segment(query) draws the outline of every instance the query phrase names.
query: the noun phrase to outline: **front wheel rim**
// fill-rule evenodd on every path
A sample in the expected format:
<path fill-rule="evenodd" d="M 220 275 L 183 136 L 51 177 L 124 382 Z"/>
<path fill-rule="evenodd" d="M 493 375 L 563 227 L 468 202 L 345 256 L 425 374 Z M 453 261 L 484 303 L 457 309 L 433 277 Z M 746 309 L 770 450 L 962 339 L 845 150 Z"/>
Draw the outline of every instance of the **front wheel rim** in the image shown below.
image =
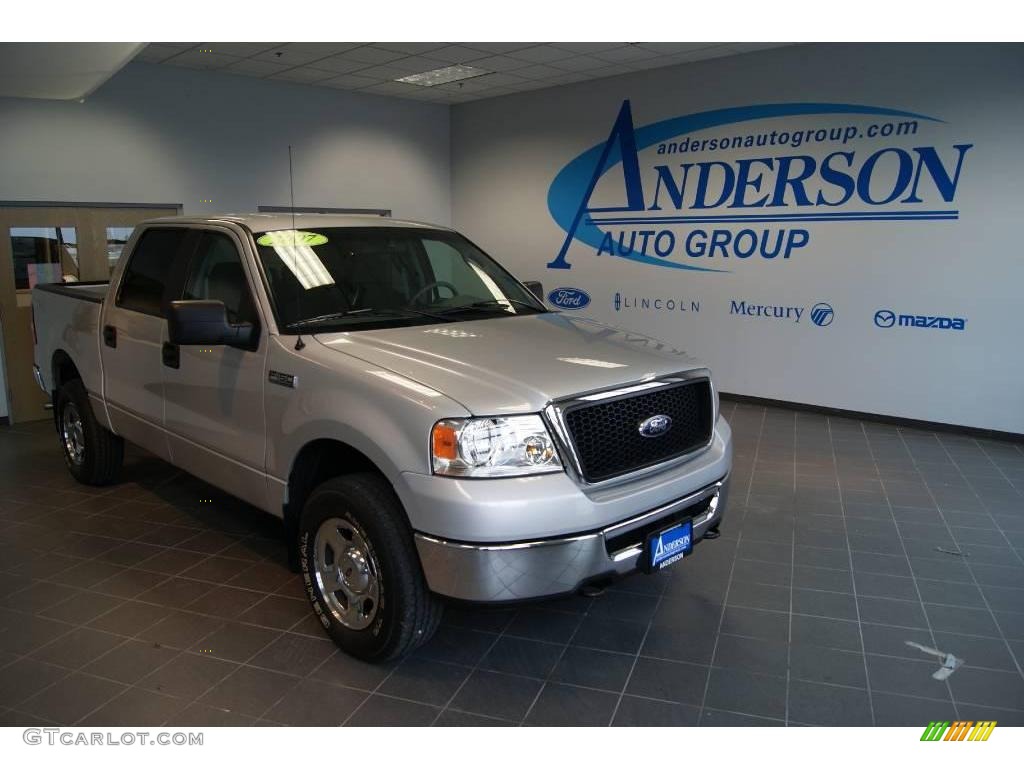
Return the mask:
<path fill-rule="evenodd" d="M 364 629 L 372 623 L 378 609 L 380 592 L 379 567 L 376 557 L 363 532 L 353 522 L 340 518 L 330 518 L 319 525 L 314 544 L 314 565 L 316 582 L 331 614 L 344 627 L 355 630 Z"/>
<path fill-rule="evenodd" d="M 75 404 L 70 402 L 65 405 L 62 415 L 62 426 L 61 435 L 65 451 L 69 459 L 74 465 L 79 466 L 83 463 L 85 451 L 85 439 L 81 416 Z"/>

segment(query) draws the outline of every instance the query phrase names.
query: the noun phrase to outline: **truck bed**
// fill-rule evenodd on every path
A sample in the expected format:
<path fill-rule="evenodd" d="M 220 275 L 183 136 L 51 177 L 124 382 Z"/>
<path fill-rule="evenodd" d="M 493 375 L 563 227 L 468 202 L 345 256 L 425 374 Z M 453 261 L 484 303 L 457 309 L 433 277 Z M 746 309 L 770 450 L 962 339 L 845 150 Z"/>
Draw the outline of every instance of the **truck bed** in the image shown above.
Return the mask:
<path fill-rule="evenodd" d="M 110 283 L 104 282 L 84 282 L 36 285 L 31 294 L 36 337 L 35 363 L 39 368 L 45 387 L 52 392 L 54 388 L 53 359 L 55 351 L 62 350 L 73 360 L 90 395 L 97 397 L 102 396 L 102 378 L 100 354 L 99 324 L 102 306 Z M 100 409 L 100 403 L 94 401 L 94 407 Z"/>
<path fill-rule="evenodd" d="M 109 282 L 105 281 L 91 281 L 85 282 L 42 284 L 35 285 L 34 290 L 49 292 L 97 303 L 102 303 L 107 293 Z"/>

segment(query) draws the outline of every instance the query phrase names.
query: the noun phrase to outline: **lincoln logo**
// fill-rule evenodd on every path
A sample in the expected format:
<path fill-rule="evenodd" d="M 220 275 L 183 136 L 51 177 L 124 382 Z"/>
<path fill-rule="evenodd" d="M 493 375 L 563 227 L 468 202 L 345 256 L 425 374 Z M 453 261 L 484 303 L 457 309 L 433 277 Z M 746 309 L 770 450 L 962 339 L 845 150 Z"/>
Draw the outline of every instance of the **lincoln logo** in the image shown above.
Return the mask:
<path fill-rule="evenodd" d="M 639 432 L 641 436 L 648 438 L 658 437 L 666 433 L 670 430 L 672 423 L 672 419 L 667 415 L 654 415 L 644 420 L 639 426 Z"/>

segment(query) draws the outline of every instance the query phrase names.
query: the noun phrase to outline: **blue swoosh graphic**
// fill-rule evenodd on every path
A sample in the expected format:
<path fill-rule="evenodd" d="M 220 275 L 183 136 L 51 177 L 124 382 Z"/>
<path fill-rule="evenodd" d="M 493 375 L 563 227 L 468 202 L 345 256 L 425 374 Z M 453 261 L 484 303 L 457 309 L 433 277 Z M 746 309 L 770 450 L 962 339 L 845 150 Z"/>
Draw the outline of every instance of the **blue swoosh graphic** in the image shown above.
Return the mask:
<path fill-rule="evenodd" d="M 722 109 L 671 118 L 634 129 L 637 151 L 668 139 L 707 128 L 769 118 L 802 115 L 849 114 L 907 117 L 936 122 L 945 122 L 936 118 L 901 110 L 863 105 L 824 103 L 788 103 L 747 106 Z M 553 180 L 548 192 L 548 209 L 555 222 L 568 233 L 606 143 L 603 141 L 579 155 L 563 167 Z M 730 271 L 673 262 L 632 251 L 625 255 L 615 254 L 619 257 L 647 264 L 686 270 L 713 272 L 726 272 Z M 598 227 L 582 219 L 573 238 L 598 250 L 606 234 Z M 620 146 L 615 142 L 601 171 L 601 176 L 622 162 Z"/>

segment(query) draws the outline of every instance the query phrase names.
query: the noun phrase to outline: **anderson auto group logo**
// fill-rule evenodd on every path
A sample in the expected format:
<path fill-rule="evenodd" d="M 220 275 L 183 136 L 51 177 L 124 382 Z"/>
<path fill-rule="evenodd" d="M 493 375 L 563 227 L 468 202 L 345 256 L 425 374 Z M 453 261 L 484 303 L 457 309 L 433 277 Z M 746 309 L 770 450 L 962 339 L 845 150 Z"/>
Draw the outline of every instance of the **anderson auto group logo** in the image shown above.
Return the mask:
<path fill-rule="evenodd" d="M 612 256 L 659 267 L 704 271 L 727 271 L 749 259 L 782 262 L 797 258 L 812 246 L 816 227 L 845 222 L 921 222 L 957 220 L 956 194 L 971 143 L 930 143 L 923 135 L 945 124 L 934 117 L 889 108 L 835 103 L 795 103 L 746 106 L 680 116 L 635 127 L 629 100 L 624 101 L 607 140 L 578 155 L 559 171 L 548 190 L 548 210 L 567 236 L 549 269 L 571 269 L 570 246 L 576 241 L 592 249 L 596 256 Z M 756 125 L 773 118 L 786 118 L 786 124 Z"/>

